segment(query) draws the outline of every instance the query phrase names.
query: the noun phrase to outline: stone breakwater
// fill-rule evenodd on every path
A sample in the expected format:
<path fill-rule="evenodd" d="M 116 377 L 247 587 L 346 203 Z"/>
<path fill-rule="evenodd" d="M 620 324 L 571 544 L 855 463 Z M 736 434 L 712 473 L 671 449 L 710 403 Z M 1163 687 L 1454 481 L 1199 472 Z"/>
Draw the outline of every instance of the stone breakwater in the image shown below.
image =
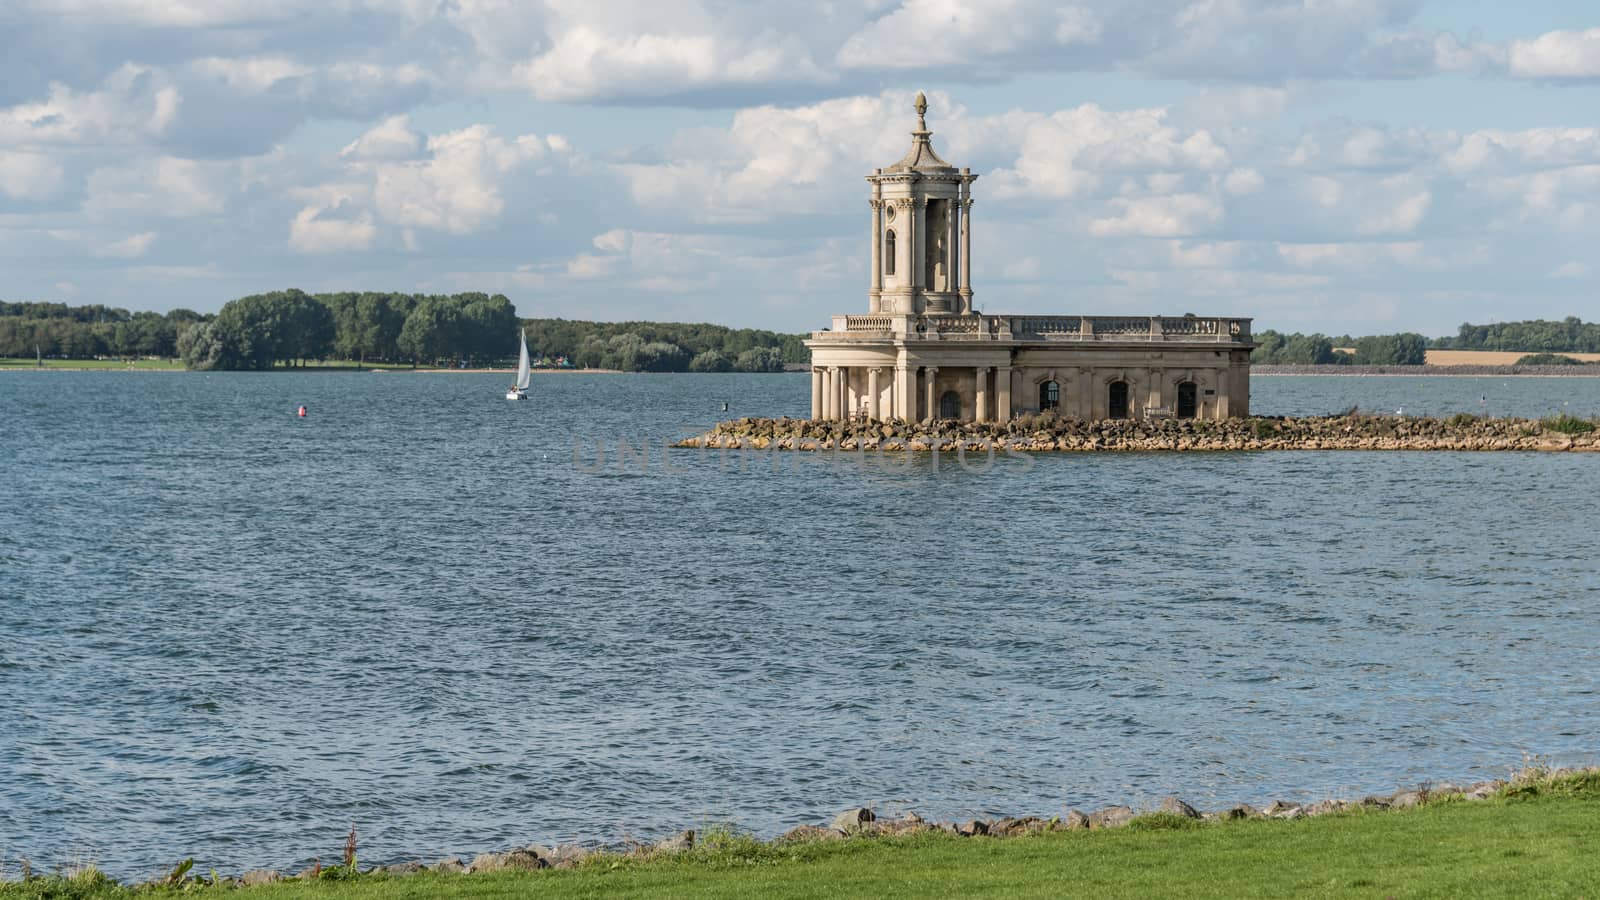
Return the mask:
<path fill-rule="evenodd" d="M 721 423 L 707 433 L 675 443 L 680 448 L 803 451 L 942 451 L 984 452 L 1358 450 L 1447 451 L 1600 451 L 1600 424 L 1580 419 L 1489 419 L 1463 415 L 1442 419 L 1358 415 L 1315 417 L 1258 417 L 1220 420 L 1084 421 L 1041 415 L 1002 424 L 814 421 L 793 419 L 748 418 Z"/>
<path fill-rule="evenodd" d="M 1240 803 L 1225 809 L 1203 812 L 1177 797 L 1168 797 L 1141 812 L 1128 805 L 1114 805 L 1088 812 L 1070 809 L 1059 815 L 986 818 L 929 822 L 914 812 L 882 819 L 869 807 L 857 807 L 842 812 L 826 824 L 800 825 L 765 844 L 775 848 L 804 842 L 879 839 L 938 833 L 960 838 L 1003 839 L 1048 833 L 1116 829 L 1150 817 L 1166 822 L 1181 818 L 1200 824 L 1262 819 L 1293 820 L 1345 813 L 1412 809 L 1433 803 L 1478 802 L 1510 796 L 1539 786 L 1600 773 L 1600 768 L 1554 769 L 1540 767 L 1520 770 L 1507 780 L 1490 780 L 1467 784 L 1442 782 L 1356 800 L 1326 799 L 1305 804 L 1277 800 L 1261 807 Z M 701 838 L 694 830 L 682 831 L 663 840 L 614 848 L 589 848 L 572 845 L 549 847 L 536 844 L 477 854 L 468 859 L 451 855 L 430 864 L 415 860 L 359 868 L 314 864 L 292 875 L 276 870 L 254 869 L 236 877 L 217 877 L 215 881 L 191 873 L 188 862 L 148 886 L 183 887 L 192 882 L 250 887 L 289 881 L 361 878 L 402 878 L 428 872 L 447 875 L 610 866 L 620 861 L 686 857 L 704 845 L 714 849 L 718 843 L 740 836 L 728 829 Z"/>

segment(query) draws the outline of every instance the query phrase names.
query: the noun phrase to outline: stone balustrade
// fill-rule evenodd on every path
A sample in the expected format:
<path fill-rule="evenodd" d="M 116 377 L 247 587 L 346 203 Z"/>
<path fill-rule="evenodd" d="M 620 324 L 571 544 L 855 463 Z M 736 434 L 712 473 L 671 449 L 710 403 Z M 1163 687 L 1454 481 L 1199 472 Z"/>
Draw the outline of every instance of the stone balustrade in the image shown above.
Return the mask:
<path fill-rule="evenodd" d="M 977 316 L 834 316 L 833 330 L 814 333 L 815 340 L 840 341 L 893 336 L 909 339 L 979 341 L 1083 342 L 1109 341 L 1242 343 L 1251 341 L 1250 318 L 1184 316 L 1180 317 L 1028 316 Z"/>

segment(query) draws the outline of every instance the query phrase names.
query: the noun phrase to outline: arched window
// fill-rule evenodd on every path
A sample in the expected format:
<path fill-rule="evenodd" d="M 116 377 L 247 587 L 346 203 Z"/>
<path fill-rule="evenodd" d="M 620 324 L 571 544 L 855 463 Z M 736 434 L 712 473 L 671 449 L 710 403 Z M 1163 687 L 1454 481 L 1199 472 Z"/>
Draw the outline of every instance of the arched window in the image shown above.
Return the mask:
<path fill-rule="evenodd" d="M 885 275 L 892 276 L 896 274 L 896 234 L 892 229 L 886 231 L 884 241 L 884 255 L 883 266 Z"/>
<path fill-rule="evenodd" d="M 1108 403 L 1108 418 L 1115 419 L 1125 419 L 1129 417 L 1129 384 L 1124 381 L 1116 381 L 1109 384 Z"/>
<path fill-rule="evenodd" d="M 959 394 L 954 391 L 947 391 L 940 398 L 940 419 L 959 419 L 961 415 L 961 400 Z"/>
<path fill-rule="evenodd" d="M 1051 380 L 1042 383 L 1039 387 L 1039 407 L 1041 411 L 1060 408 L 1060 390 L 1058 382 Z"/>
<path fill-rule="evenodd" d="M 1176 417 L 1188 419 L 1196 417 L 1198 409 L 1197 384 L 1191 382 L 1185 382 L 1178 385 L 1177 394 Z"/>

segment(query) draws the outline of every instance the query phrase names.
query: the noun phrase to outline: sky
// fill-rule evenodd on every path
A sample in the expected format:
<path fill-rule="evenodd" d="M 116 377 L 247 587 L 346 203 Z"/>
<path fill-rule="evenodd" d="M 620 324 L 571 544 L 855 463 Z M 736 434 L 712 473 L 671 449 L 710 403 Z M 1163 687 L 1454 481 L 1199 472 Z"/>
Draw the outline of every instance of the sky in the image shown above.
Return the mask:
<path fill-rule="evenodd" d="M 1254 315 L 1257 330 L 1454 333 L 1459 323 L 1600 314 L 1600 4 L 1549 0 L 867 0 L 811 3 L 747 0 L 0 0 L 0 298 L 214 311 L 236 296 L 275 289 L 506 293 L 523 316 L 711 322 L 798 332 L 826 327 L 832 314 L 865 312 L 870 223 L 865 175 L 909 148 L 914 93 L 927 91 L 935 146 L 946 161 L 978 171 L 972 225 L 974 302 L 984 313 Z"/>

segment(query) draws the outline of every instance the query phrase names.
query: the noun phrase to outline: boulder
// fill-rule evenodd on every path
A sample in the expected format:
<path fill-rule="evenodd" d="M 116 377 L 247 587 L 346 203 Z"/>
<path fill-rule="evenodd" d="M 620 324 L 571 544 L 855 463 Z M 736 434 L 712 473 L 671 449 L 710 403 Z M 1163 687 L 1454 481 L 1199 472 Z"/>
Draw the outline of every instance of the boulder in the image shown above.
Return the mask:
<path fill-rule="evenodd" d="M 501 868 L 506 870 L 531 871 L 549 867 L 549 863 L 531 848 L 520 848 L 509 851 L 501 856 Z"/>
<path fill-rule="evenodd" d="M 1264 810 L 1264 814 L 1268 816 L 1275 817 L 1291 809 L 1298 809 L 1298 805 L 1279 800 L 1276 800 Z"/>
<path fill-rule="evenodd" d="M 482 853 L 475 856 L 467 868 L 472 874 L 499 871 L 504 865 L 503 858 L 500 854 L 492 853 Z"/>
<path fill-rule="evenodd" d="M 1426 799 L 1424 793 L 1413 791 L 1399 791 L 1391 797 L 1389 805 L 1392 808 L 1412 808 L 1422 805 Z"/>
<path fill-rule="evenodd" d="M 653 848 L 656 852 L 669 853 L 678 853 L 692 850 L 695 842 L 695 832 L 691 830 L 686 830 L 656 843 Z"/>
<path fill-rule="evenodd" d="M 1133 810 L 1126 806 L 1113 806 L 1091 813 L 1088 817 L 1089 827 L 1093 829 L 1099 829 L 1120 827 L 1125 825 L 1135 817 Z"/>
<path fill-rule="evenodd" d="M 1305 808 L 1305 815 L 1310 816 L 1320 816 L 1340 812 L 1344 810 L 1347 804 L 1343 801 L 1329 799 L 1316 802 Z"/>
<path fill-rule="evenodd" d="M 239 884 L 248 887 L 252 887 L 275 883 L 283 879 L 282 873 L 274 870 L 267 870 L 258 869 L 245 872 L 239 879 Z"/>
<path fill-rule="evenodd" d="M 1162 800 L 1157 810 L 1159 812 L 1192 819 L 1201 819 L 1200 813 L 1190 805 L 1175 796 L 1169 796 Z"/>
<path fill-rule="evenodd" d="M 1254 819 L 1263 817 L 1263 813 L 1251 805 L 1243 803 L 1239 803 L 1228 810 L 1221 814 L 1222 818 L 1231 820 L 1242 819 Z"/>
<path fill-rule="evenodd" d="M 779 840 L 783 842 L 804 842 L 822 840 L 838 839 L 842 836 L 840 832 L 835 830 L 811 825 L 800 825 L 784 833 Z"/>
<path fill-rule="evenodd" d="M 404 877 L 420 873 L 424 868 L 420 861 L 409 861 L 382 867 L 380 871 L 392 877 Z"/>
<path fill-rule="evenodd" d="M 1091 827 L 1089 817 L 1079 810 L 1074 809 L 1069 811 L 1063 821 L 1067 830 L 1085 830 Z"/>
<path fill-rule="evenodd" d="M 870 809 L 857 807 L 847 810 L 836 816 L 832 823 L 832 828 L 844 834 L 854 834 L 862 831 L 864 827 L 875 821 L 876 816 Z"/>
<path fill-rule="evenodd" d="M 965 823 L 956 826 L 956 832 L 961 835 L 970 837 L 987 835 L 989 832 L 989 824 L 982 820 L 973 819 Z"/>
<path fill-rule="evenodd" d="M 459 857 L 448 857 L 438 861 L 431 867 L 433 871 L 446 874 L 460 874 L 466 872 L 466 867 Z"/>
<path fill-rule="evenodd" d="M 573 845 L 559 845 L 542 855 L 551 867 L 559 869 L 568 869 L 577 867 L 592 854 L 589 850 Z"/>

